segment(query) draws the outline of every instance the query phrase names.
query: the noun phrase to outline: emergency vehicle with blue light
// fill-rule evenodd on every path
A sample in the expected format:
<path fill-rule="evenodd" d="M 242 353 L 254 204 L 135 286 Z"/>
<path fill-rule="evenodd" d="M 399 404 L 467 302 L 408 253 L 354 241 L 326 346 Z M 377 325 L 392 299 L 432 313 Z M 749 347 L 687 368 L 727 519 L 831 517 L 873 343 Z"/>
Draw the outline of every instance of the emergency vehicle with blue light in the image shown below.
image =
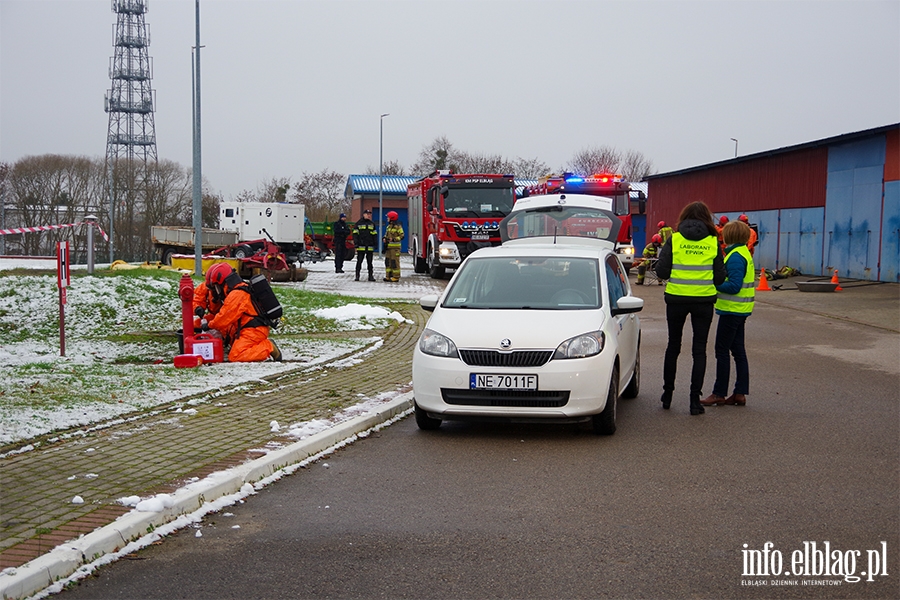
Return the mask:
<path fill-rule="evenodd" d="M 616 242 L 616 253 L 625 268 L 630 271 L 634 263 L 635 252 L 632 239 L 632 223 L 630 205 L 632 189 L 630 184 L 624 180 L 623 175 L 604 173 L 583 176 L 570 173 L 550 174 L 538 179 L 538 184 L 525 188 L 525 196 L 558 194 L 565 193 L 582 194 L 609 197 L 612 201 L 613 211 L 622 222 Z"/>

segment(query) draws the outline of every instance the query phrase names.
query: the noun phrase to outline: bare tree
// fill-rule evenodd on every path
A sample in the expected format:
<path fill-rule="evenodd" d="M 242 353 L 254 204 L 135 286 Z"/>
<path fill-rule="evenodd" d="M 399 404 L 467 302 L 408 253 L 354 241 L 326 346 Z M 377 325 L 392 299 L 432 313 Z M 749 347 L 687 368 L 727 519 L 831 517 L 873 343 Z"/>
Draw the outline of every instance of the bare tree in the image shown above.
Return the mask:
<path fill-rule="evenodd" d="M 473 154 L 460 152 L 455 155 L 454 160 L 456 168 L 453 171 L 461 173 L 485 173 L 508 174 L 514 174 L 515 166 L 512 162 L 505 159 L 500 155 Z"/>
<path fill-rule="evenodd" d="M 314 173 L 304 172 L 295 187 L 292 197 L 293 202 L 304 204 L 306 216 L 312 221 L 334 221 L 341 212 L 349 212 L 348 202 L 344 197 L 344 192 L 346 181 L 346 175 L 327 169 Z"/>
<path fill-rule="evenodd" d="M 456 161 L 457 157 L 457 153 L 452 144 L 446 136 L 441 136 L 432 141 L 431 144 L 425 147 L 420 151 L 418 160 L 410 169 L 410 173 L 415 176 L 421 176 L 426 175 L 436 170 L 450 169 L 456 172 L 460 172 Z"/>
<path fill-rule="evenodd" d="M 383 175 L 400 176 L 406 176 L 407 174 L 405 170 L 399 162 L 399 161 L 394 160 L 385 162 L 382 165 L 382 171 Z M 369 166 L 367 166 L 363 174 L 372 175 L 379 175 L 379 169 Z"/>
<path fill-rule="evenodd" d="M 247 190 L 243 190 L 235 197 L 235 201 L 240 202 L 286 202 L 288 190 L 291 188 L 291 181 L 290 177 L 273 178 L 267 181 L 260 183 L 255 191 Z"/>
<path fill-rule="evenodd" d="M 640 181 L 646 176 L 652 174 L 653 170 L 653 165 L 651 160 L 638 151 L 631 150 L 626 153 L 622 163 L 620 172 L 627 181 Z"/>
<path fill-rule="evenodd" d="M 536 158 L 530 159 L 518 158 L 513 161 L 514 169 L 513 171 L 517 179 L 536 179 L 551 172 L 550 166 Z"/>
<path fill-rule="evenodd" d="M 583 175 L 587 175 L 595 173 L 618 173 L 623 161 L 621 152 L 610 146 L 601 146 L 582 149 L 575 154 L 569 164 L 564 170 Z"/>

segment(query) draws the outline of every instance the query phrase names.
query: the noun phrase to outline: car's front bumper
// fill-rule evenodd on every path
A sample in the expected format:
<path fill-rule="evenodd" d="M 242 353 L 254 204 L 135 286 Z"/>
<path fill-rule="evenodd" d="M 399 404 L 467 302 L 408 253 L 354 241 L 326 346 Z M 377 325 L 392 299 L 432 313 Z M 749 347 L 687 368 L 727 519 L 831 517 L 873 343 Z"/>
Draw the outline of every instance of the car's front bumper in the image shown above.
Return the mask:
<path fill-rule="evenodd" d="M 415 400 L 418 407 L 436 418 L 451 419 L 554 421 L 581 421 L 602 411 L 605 407 L 614 356 L 608 349 L 596 356 L 582 359 L 552 360 L 540 367 L 519 368 L 513 367 L 487 367 L 467 365 L 460 359 L 437 357 L 424 354 L 416 347 L 413 360 L 413 384 Z M 473 390 L 468 386 L 471 373 L 485 373 L 507 375 L 537 375 L 538 390 L 526 391 Z"/>

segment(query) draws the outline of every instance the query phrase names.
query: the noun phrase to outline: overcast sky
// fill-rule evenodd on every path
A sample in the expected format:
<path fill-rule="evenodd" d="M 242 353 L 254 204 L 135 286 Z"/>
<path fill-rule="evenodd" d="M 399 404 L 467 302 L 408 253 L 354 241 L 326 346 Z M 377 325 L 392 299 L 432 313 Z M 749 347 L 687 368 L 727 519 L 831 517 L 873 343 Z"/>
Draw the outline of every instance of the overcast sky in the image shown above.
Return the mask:
<path fill-rule="evenodd" d="M 660 173 L 731 158 L 735 152 L 748 154 L 900 122 L 900 1 L 619 2 L 410 0 L 406 1 L 201 0 L 202 172 L 214 191 L 230 197 L 274 177 L 293 177 L 326 169 L 348 174 L 379 168 L 379 114 L 390 113 L 384 120 L 383 159 L 411 166 L 424 146 L 441 135 L 466 152 L 539 159 L 557 169 L 581 149 L 605 145 L 642 152 Z M 108 0 L 0 0 L 0 161 L 14 162 L 27 155 L 60 154 L 104 157 L 108 122 L 103 100 L 108 89 L 115 15 Z M 191 49 L 195 40 L 194 0 L 148 0 L 147 20 L 157 106 L 155 118 L 159 157 L 191 166 Z"/>

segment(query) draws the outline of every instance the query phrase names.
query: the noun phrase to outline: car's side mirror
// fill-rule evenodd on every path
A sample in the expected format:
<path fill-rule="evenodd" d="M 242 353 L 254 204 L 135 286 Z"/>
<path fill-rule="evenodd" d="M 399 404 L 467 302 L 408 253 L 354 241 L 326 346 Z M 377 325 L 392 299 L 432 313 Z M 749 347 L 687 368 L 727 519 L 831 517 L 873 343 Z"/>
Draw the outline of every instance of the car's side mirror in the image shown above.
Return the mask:
<path fill-rule="evenodd" d="M 635 313 L 642 310 L 644 303 L 644 299 L 633 296 L 624 296 L 619 298 L 615 307 L 611 308 L 611 314 L 614 316 L 621 314 Z"/>
<path fill-rule="evenodd" d="M 421 297 L 419 301 L 420 307 L 427 311 L 433 312 L 437 304 L 439 299 L 439 295 L 426 295 L 428 296 Z"/>

